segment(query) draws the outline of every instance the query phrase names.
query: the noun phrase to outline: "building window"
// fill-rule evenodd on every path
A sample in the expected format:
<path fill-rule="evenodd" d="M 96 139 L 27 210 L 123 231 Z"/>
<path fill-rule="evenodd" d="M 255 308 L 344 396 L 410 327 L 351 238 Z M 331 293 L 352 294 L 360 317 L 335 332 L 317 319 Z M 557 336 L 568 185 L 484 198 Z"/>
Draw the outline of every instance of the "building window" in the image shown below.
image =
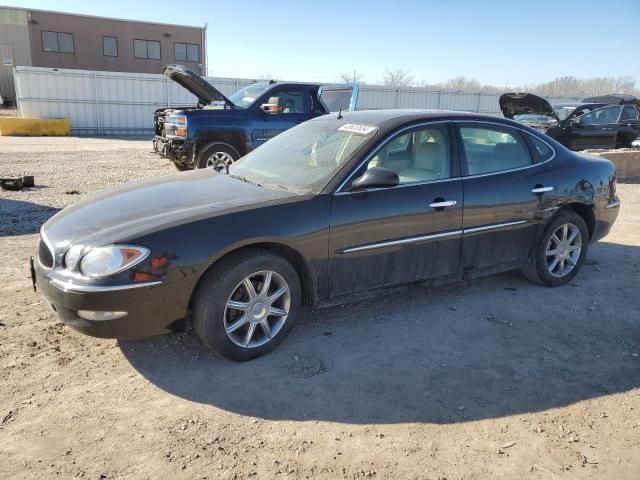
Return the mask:
<path fill-rule="evenodd" d="M 103 36 L 103 55 L 105 56 L 118 57 L 118 46 L 116 37 L 107 36 Z"/>
<path fill-rule="evenodd" d="M 42 44 L 44 52 L 71 53 L 75 53 L 74 42 L 74 38 L 73 34 L 69 33 L 45 31 L 41 31 L 42 37 Z"/>
<path fill-rule="evenodd" d="M 176 61 L 180 61 L 197 62 L 200 60 L 199 49 L 200 46 L 198 44 L 178 43 L 174 43 L 174 52 Z"/>
<path fill-rule="evenodd" d="M 142 40 L 134 39 L 134 54 L 135 58 L 150 59 L 161 59 L 161 49 L 159 41 L 147 40 Z"/>

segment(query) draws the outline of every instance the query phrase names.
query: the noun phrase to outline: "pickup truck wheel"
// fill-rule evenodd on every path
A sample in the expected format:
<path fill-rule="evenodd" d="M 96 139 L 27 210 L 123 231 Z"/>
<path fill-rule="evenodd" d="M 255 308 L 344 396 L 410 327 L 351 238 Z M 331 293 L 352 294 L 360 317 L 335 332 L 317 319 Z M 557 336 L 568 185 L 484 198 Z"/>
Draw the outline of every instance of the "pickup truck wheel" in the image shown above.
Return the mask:
<path fill-rule="evenodd" d="M 220 170 L 234 162 L 240 158 L 239 152 L 232 146 L 226 143 L 221 142 L 217 142 L 208 145 L 202 149 L 197 155 L 196 168 L 213 168 L 216 170 Z"/>

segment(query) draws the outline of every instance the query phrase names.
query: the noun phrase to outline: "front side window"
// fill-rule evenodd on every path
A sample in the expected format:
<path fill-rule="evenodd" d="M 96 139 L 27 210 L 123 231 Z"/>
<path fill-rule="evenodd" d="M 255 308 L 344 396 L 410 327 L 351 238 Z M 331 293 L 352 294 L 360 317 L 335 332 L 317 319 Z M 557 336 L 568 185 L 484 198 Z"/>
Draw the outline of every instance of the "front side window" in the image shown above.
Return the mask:
<path fill-rule="evenodd" d="M 199 44 L 178 43 L 174 43 L 174 57 L 176 61 L 199 62 Z"/>
<path fill-rule="evenodd" d="M 232 103 L 238 107 L 242 108 L 246 108 L 253 104 L 254 101 L 266 91 L 269 86 L 267 83 L 255 83 L 244 88 L 235 93 L 228 98 Z"/>
<path fill-rule="evenodd" d="M 74 42 L 74 38 L 73 34 L 69 33 L 60 32 L 42 31 L 42 44 L 44 52 L 69 53 L 75 53 Z"/>
<path fill-rule="evenodd" d="M 271 114 L 287 114 L 304 113 L 304 90 L 300 88 L 287 88 L 285 89 L 277 90 L 270 93 L 268 97 L 267 102 L 263 104 L 263 109 Z"/>
<path fill-rule="evenodd" d="M 609 106 L 592 111 L 579 117 L 581 125 L 591 125 L 606 124 L 617 123 L 623 108 L 622 106 Z"/>
<path fill-rule="evenodd" d="M 493 127 L 460 127 L 460 133 L 462 138 L 466 160 L 467 174 L 472 175 L 503 171 L 530 165 L 532 161 L 527 145 L 518 133 L 507 128 Z"/>
<path fill-rule="evenodd" d="M 118 57 L 118 50 L 117 39 L 116 37 L 104 36 L 103 39 L 103 55 L 107 56 Z"/>
<path fill-rule="evenodd" d="M 383 167 L 393 171 L 398 175 L 401 184 L 417 183 L 449 178 L 451 167 L 449 148 L 449 140 L 446 127 L 441 125 L 432 125 L 427 127 L 421 127 L 407 133 L 403 133 L 394 137 L 379 149 L 367 164 L 366 168 Z"/>
<path fill-rule="evenodd" d="M 249 153 L 229 167 L 230 174 L 268 187 L 301 193 L 318 193 L 340 170 L 353 156 L 356 152 L 376 134 L 377 128 L 373 126 L 360 124 L 351 124 L 331 118 L 322 118 L 305 122 L 278 135 Z"/>
<path fill-rule="evenodd" d="M 148 59 L 161 59 L 161 49 L 159 41 L 149 40 L 145 40 L 136 39 L 134 42 L 134 54 L 135 58 Z"/>

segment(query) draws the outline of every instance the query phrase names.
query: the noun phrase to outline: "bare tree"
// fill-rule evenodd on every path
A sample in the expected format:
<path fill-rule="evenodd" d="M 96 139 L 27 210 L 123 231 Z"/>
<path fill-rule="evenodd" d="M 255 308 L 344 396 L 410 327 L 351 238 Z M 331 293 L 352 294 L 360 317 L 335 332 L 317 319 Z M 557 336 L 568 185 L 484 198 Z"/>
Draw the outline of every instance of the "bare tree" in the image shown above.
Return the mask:
<path fill-rule="evenodd" d="M 384 85 L 396 87 L 404 87 L 413 85 L 414 81 L 413 76 L 410 75 L 408 70 L 400 70 L 400 69 L 392 71 L 387 68 L 386 73 L 384 80 Z"/>
<path fill-rule="evenodd" d="M 264 82 L 265 81 L 275 80 L 274 79 L 274 77 L 271 73 L 267 72 L 265 73 L 261 73 L 257 75 L 256 80 Z"/>
<path fill-rule="evenodd" d="M 365 83 L 363 80 L 365 75 L 355 70 L 352 72 L 345 72 L 341 73 L 339 77 L 340 81 L 349 84 L 356 84 L 356 83 L 360 84 Z"/>

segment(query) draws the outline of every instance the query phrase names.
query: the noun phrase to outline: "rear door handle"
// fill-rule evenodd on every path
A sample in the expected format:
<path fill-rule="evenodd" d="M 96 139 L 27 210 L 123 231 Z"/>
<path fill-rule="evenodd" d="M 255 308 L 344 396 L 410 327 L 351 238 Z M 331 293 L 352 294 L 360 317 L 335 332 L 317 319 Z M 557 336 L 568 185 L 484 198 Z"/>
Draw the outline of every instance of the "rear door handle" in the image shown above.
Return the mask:
<path fill-rule="evenodd" d="M 550 186 L 551 187 L 536 187 L 531 190 L 532 193 L 542 193 L 546 192 L 553 191 L 554 187 Z"/>
<path fill-rule="evenodd" d="M 452 206 L 454 206 L 458 203 L 454 200 L 451 200 L 447 201 L 436 201 L 429 204 L 429 207 L 434 208 L 442 208 Z"/>

